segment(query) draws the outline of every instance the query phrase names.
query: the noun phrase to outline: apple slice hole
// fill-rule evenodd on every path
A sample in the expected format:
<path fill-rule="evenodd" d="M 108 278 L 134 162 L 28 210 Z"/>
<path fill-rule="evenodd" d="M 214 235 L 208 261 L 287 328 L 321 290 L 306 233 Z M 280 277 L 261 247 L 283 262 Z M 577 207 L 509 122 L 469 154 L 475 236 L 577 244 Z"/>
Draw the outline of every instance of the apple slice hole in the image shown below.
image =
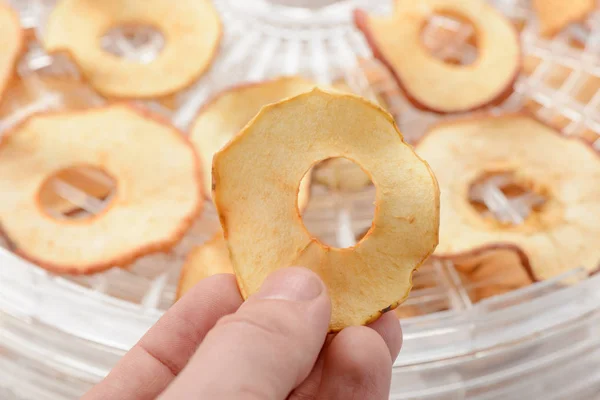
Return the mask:
<path fill-rule="evenodd" d="M 311 170 L 313 174 L 310 200 L 302 215 L 302 219 L 307 231 L 324 245 L 334 248 L 348 248 L 354 246 L 371 227 L 375 213 L 376 189 L 368 174 L 360 165 L 349 159 L 342 157 L 333 157 L 316 163 Z"/>
<path fill-rule="evenodd" d="M 48 177 L 42 184 L 38 192 L 38 203 L 43 212 L 53 219 L 60 220 L 87 220 L 101 213 L 109 207 L 115 197 L 117 190 L 116 180 L 106 172 L 101 169 L 86 165 L 81 166 L 75 166 L 63 169 Z"/>
<path fill-rule="evenodd" d="M 165 38 L 161 31 L 152 26 L 143 24 L 134 23 L 130 24 L 122 24 L 109 29 L 101 38 L 100 45 L 103 50 L 116 56 L 117 57 L 143 64 L 149 64 L 157 58 L 165 46 Z"/>
<path fill-rule="evenodd" d="M 527 218 L 541 212 L 548 199 L 544 189 L 538 187 L 533 183 L 517 177 L 515 173 L 510 171 L 493 171 L 485 174 L 477 179 L 471 184 L 469 192 L 469 202 L 478 213 L 484 218 L 493 218 L 502 224 L 511 225 L 523 224 Z"/>
<path fill-rule="evenodd" d="M 429 18 L 422 28 L 421 33 L 421 42 L 428 52 L 434 57 L 448 64 L 457 65 L 469 65 L 475 62 L 478 57 L 478 52 L 477 43 L 474 26 L 465 18 L 449 13 L 436 13 Z"/>

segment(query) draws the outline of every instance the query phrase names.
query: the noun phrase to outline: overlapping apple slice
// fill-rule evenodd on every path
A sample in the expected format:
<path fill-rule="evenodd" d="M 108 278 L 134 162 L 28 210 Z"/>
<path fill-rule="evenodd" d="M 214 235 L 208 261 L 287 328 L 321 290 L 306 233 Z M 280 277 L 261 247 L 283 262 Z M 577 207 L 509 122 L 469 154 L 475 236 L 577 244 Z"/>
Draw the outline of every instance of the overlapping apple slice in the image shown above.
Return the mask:
<path fill-rule="evenodd" d="M 566 137 L 535 119 L 520 114 L 498 117 L 488 117 L 443 123 L 432 128 L 416 147 L 416 152 L 429 163 L 439 182 L 441 198 L 440 242 L 434 255 L 453 258 L 476 249 L 492 249 L 508 244 L 519 247 L 527 257 L 527 263 L 537 279 L 548 279 L 575 267 L 583 267 L 590 271 L 596 269 L 600 262 L 600 185 L 600 158 L 597 151 L 583 140 Z M 544 198 L 543 203 L 533 207 L 528 215 L 517 215 L 516 219 L 522 218 L 521 223 L 503 222 L 484 214 L 469 201 L 469 193 L 474 183 L 499 172 L 512 174 L 515 185 Z"/>
<path fill-rule="evenodd" d="M 210 276 L 222 273 L 229 273 L 233 274 L 233 268 L 230 261 L 229 254 L 226 243 L 221 232 L 215 234 L 215 236 L 205 243 L 194 248 L 187 256 L 181 272 L 177 290 L 176 298 L 179 299 L 201 280 Z"/>
<path fill-rule="evenodd" d="M 206 196 L 211 196 L 211 175 L 213 155 L 218 151 L 236 135 L 258 112 L 264 106 L 307 91 L 314 87 L 315 83 L 297 76 L 289 76 L 266 81 L 235 86 L 218 94 L 201 109 L 192 126 L 190 138 L 196 149 L 203 164 L 204 192 Z M 307 174 L 300 187 L 299 206 L 301 210 L 307 205 L 310 195 L 311 174 Z"/>
<path fill-rule="evenodd" d="M 355 12 L 355 24 L 364 34 L 376 57 L 386 64 L 393 73 L 406 95 L 413 105 L 419 108 L 439 113 L 463 112 L 480 108 L 490 104 L 500 102 L 512 92 L 512 85 L 518 74 L 521 62 L 520 46 L 517 31 L 511 24 L 509 20 L 484 0 L 396 0 L 394 14 L 388 17 L 370 16 L 360 9 Z M 474 28 L 479 55 L 474 63 L 467 65 L 458 65 L 444 62 L 430 54 L 421 41 L 422 28 L 434 14 L 453 15 L 470 22 Z"/>

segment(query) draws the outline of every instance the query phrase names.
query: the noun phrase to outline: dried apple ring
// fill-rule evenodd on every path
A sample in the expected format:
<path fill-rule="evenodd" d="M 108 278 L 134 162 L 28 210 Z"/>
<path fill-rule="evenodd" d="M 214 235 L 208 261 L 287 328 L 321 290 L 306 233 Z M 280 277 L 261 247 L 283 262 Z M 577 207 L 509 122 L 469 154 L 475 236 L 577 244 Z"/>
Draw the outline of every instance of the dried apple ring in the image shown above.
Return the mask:
<path fill-rule="evenodd" d="M 176 299 L 179 299 L 197 283 L 201 280 L 210 276 L 223 273 L 233 273 L 228 251 L 223 235 L 219 232 L 215 236 L 205 243 L 194 248 L 187 256 L 181 272 L 176 295 Z"/>
<path fill-rule="evenodd" d="M 221 35 L 221 21 L 210 0 L 178 0 L 175 4 L 168 0 L 61 0 L 50 14 L 43 43 L 49 52 L 69 51 L 92 86 L 105 96 L 124 98 L 141 98 L 158 97 L 173 93 L 190 85 L 208 69 L 218 48 Z M 149 63 L 140 63 L 118 57 L 101 48 L 101 38 L 113 27 L 143 24 L 155 27 L 165 36 L 165 45 L 157 57 Z"/>
<path fill-rule="evenodd" d="M 535 119 L 520 115 L 508 115 L 500 117 L 487 117 L 443 123 L 432 128 L 416 147 L 416 152 L 430 164 L 439 182 L 441 194 L 440 242 L 436 250 L 435 255 L 451 257 L 480 248 L 496 248 L 500 244 L 512 244 L 522 249 L 528 259 L 528 263 L 536 279 L 547 279 L 573 268 L 581 266 L 589 270 L 597 268 L 600 262 L 600 249 L 597 242 L 600 237 L 600 186 L 592 183 L 600 181 L 600 156 L 589 144 L 579 139 L 566 137 Z M 511 173 L 515 184 L 545 198 L 545 202 L 530 212 L 520 224 L 502 223 L 494 218 L 484 216 L 469 202 L 469 192 L 474 182 L 496 172 Z"/>
<path fill-rule="evenodd" d="M 205 195 L 210 196 L 212 192 L 211 185 L 212 179 L 211 174 L 213 155 L 235 136 L 256 114 L 263 106 L 308 91 L 314 87 L 315 83 L 298 76 L 289 76 L 261 82 L 238 85 L 220 93 L 200 109 L 191 129 L 190 139 L 194 145 L 204 166 L 203 170 Z M 310 196 L 311 175 L 307 174 L 300 188 L 299 204 L 302 211 L 308 203 Z"/>
<path fill-rule="evenodd" d="M 4 4 L 4 2 L 0 2 L 0 49 L 2 49 L 0 52 L 0 100 L 9 82 L 13 76 L 16 61 L 24 46 L 24 33 L 21 27 L 18 14 L 8 5 Z"/>
<path fill-rule="evenodd" d="M 175 128 L 127 105 L 117 104 L 94 109 L 37 114 L 17 125 L 0 143 L 0 223 L 12 247 L 17 253 L 49 270 L 61 273 L 84 274 L 96 272 L 115 266 L 125 266 L 136 258 L 149 253 L 167 250 L 181 238 L 201 210 L 203 204 L 197 156 L 188 140 Z M 57 219 L 46 213 L 40 203 L 40 192 L 47 181 L 57 174 L 73 166 L 88 166 L 98 168 L 116 180 L 116 192 L 109 204 L 101 213 L 85 219 Z"/>
<path fill-rule="evenodd" d="M 519 38 L 516 30 L 507 19 L 484 0 L 423 0 L 419 1 L 407 0 L 397 0 L 394 13 L 391 17 L 379 17 L 369 16 L 362 10 L 355 11 L 355 24 L 363 32 L 375 55 L 390 68 L 411 103 L 419 108 L 440 113 L 462 112 L 477 109 L 493 103 L 499 103 L 512 92 L 512 86 L 519 73 L 521 61 Z M 469 65 L 457 65 L 446 63 L 430 54 L 421 41 L 422 28 L 435 13 L 442 13 L 455 15 L 472 23 L 474 27 L 479 53 L 477 60 Z"/>
<path fill-rule="evenodd" d="M 487 298 L 503 294 L 529 285 L 535 282 L 527 255 L 516 245 L 498 245 L 473 250 L 466 253 L 456 254 L 450 258 L 456 271 L 457 271 L 472 302 L 476 303 Z"/>
<path fill-rule="evenodd" d="M 375 320 L 383 313 L 395 308 L 409 295 L 412 274 L 433 251 L 437 243 L 439 216 L 439 193 L 435 178 L 427 165 L 404 141 L 391 115 L 371 102 L 354 95 L 316 89 L 265 107 L 237 136 L 215 155 L 213 162 L 213 196 L 240 288 L 245 298 L 257 291 L 266 277 L 274 270 L 292 265 L 300 265 L 311 269 L 321 276 L 328 288 L 332 303 L 331 331 L 337 331 L 347 326 L 365 324 Z M 345 157 L 359 164 L 369 174 L 376 189 L 376 209 L 371 229 L 355 247 L 341 249 L 326 246 L 310 234 L 303 224 L 297 205 L 297 189 L 305 173 L 315 164 L 330 157 Z"/>

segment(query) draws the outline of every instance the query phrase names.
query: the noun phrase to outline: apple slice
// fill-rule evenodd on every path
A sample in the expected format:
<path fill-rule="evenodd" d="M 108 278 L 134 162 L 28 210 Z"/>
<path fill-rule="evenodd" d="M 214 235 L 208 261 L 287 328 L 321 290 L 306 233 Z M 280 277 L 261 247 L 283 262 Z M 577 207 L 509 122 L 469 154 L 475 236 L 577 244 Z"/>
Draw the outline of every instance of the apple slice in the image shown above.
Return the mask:
<path fill-rule="evenodd" d="M 454 267 L 460 275 L 463 285 L 468 293 L 472 302 L 476 303 L 484 299 L 509 292 L 532 284 L 536 280 L 529 264 L 529 259 L 519 247 L 512 245 L 500 245 L 493 247 L 481 248 L 451 257 Z"/>
<path fill-rule="evenodd" d="M 35 114 L 20 123 L 5 135 L 0 143 L 0 222 L 4 234 L 16 253 L 55 273 L 92 274 L 117 266 L 126 266 L 138 258 L 153 253 L 170 250 L 183 236 L 202 211 L 201 181 L 197 156 L 190 143 L 179 130 L 145 110 L 136 109 L 133 105 L 115 103 L 111 105 L 81 110 L 58 111 Z M 70 220 L 54 218 L 42 207 L 40 193 L 51 180 L 66 170 L 83 166 L 98 170 L 115 180 L 116 192 L 107 206 L 97 214 L 80 220 Z"/>
<path fill-rule="evenodd" d="M 506 18 L 483 0 L 397 0 L 393 15 L 386 17 L 369 16 L 362 10 L 355 11 L 355 24 L 364 34 L 376 57 L 386 64 L 413 105 L 421 109 L 442 113 L 465 112 L 503 101 L 512 91 L 512 86 L 520 70 L 521 58 L 518 34 L 516 30 Z M 474 27 L 479 53 L 477 60 L 469 65 L 457 65 L 443 62 L 429 53 L 421 41 L 422 28 L 435 13 L 455 15 L 472 23 Z"/>
<path fill-rule="evenodd" d="M 0 2 L 0 49 L 2 49 L 0 52 L 0 100 L 4 91 L 14 74 L 15 65 L 18 58 L 24 48 L 24 32 L 21 27 L 20 23 L 19 16 L 11 7 L 4 2 Z"/>
<path fill-rule="evenodd" d="M 101 99 L 87 86 L 79 80 L 62 77 L 38 74 L 12 80 L 6 89 L 4 98 L 0 102 L 0 119 L 4 128 L 9 129 L 35 113 L 44 112 L 56 109 L 73 110 L 89 109 L 91 106 L 101 104 Z M 85 167 L 64 170 L 59 177 L 61 181 L 86 193 L 90 196 L 100 199 L 106 198 L 111 192 L 112 186 L 102 179 L 97 179 L 95 174 L 86 173 Z M 80 212 L 81 208 L 58 195 L 55 191 L 40 192 L 40 203 L 59 214 L 70 215 Z"/>
<path fill-rule="evenodd" d="M 71 55 L 90 84 L 104 96 L 114 98 L 157 98 L 169 95 L 188 87 L 208 70 L 218 51 L 222 33 L 222 23 L 213 2 L 208 0 L 180 0 L 175 3 L 168 0 L 129 0 L 125 1 L 69 0 L 59 0 L 49 14 L 43 38 L 44 48 L 51 53 L 66 51 Z M 148 62 L 138 62 L 107 52 L 101 45 L 102 38 L 113 28 L 129 27 L 150 26 L 161 32 L 165 39 L 165 45 L 156 58 Z"/>
<path fill-rule="evenodd" d="M 600 248 L 597 244 L 600 233 L 600 186 L 591 183 L 600 180 L 600 156 L 589 144 L 577 138 L 568 138 L 535 119 L 520 115 L 509 115 L 500 117 L 487 117 L 442 123 L 432 128 L 416 146 L 416 152 L 429 163 L 439 181 L 441 197 L 440 243 L 436 250 L 436 256 L 452 258 L 475 249 L 495 248 L 501 244 L 511 244 L 520 248 L 528 259 L 527 263 L 536 279 L 546 279 L 579 266 L 592 270 L 598 267 L 600 260 Z M 538 208 L 533 208 L 520 224 L 500 222 L 496 219 L 486 217 L 470 202 L 469 195 L 472 185 L 483 177 L 498 171 L 511 172 L 518 184 L 544 197 L 546 201 Z"/>
<path fill-rule="evenodd" d="M 213 155 L 232 139 L 265 105 L 308 91 L 314 87 L 315 83 L 297 76 L 281 77 L 272 80 L 235 86 L 218 94 L 201 108 L 192 126 L 190 138 L 203 164 L 203 180 L 205 196 L 211 197 L 212 193 L 211 183 L 212 179 L 211 175 Z M 300 187 L 299 206 L 302 211 L 308 203 L 310 195 L 311 174 L 307 174 Z"/>
<path fill-rule="evenodd" d="M 583 20 L 595 7 L 595 0 L 532 0 L 533 8 L 538 17 L 540 28 L 540 34 L 545 37 L 552 37 L 563 29 L 569 24 Z"/>
<path fill-rule="evenodd" d="M 436 181 L 429 168 L 404 141 L 391 115 L 378 106 L 358 96 L 316 89 L 264 107 L 240 133 L 213 157 L 213 197 L 242 295 L 246 298 L 257 292 L 266 277 L 275 270 L 293 265 L 302 265 L 319 274 L 327 286 L 332 303 L 331 331 L 338 331 L 347 326 L 366 324 L 398 306 L 407 297 L 412 285 L 412 274 L 433 251 L 436 245 L 439 219 L 439 195 Z M 345 157 L 354 161 L 370 175 L 377 191 L 372 227 L 357 245 L 349 248 L 334 248 L 323 244 L 308 232 L 302 221 L 297 205 L 297 191 L 303 176 L 314 164 L 332 157 Z"/>
<path fill-rule="evenodd" d="M 201 280 L 210 276 L 222 273 L 229 273 L 233 274 L 233 268 L 229 257 L 229 253 L 225 241 L 221 232 L 218 232 L 215 236 L 205 243 L 193 249 L 186 258 L 181 272 L 176 295 L 176 299 L 179 299 L 197 283 Z"/>

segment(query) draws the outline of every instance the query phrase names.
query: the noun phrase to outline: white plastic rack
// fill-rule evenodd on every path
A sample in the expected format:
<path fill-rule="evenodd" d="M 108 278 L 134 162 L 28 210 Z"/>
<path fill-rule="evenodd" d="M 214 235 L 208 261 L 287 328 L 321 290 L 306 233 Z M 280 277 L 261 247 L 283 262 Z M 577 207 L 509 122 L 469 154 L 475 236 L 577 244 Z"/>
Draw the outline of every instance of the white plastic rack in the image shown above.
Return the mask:
<path fill-rule="evenodd" d="M 473 284 L 462 280 L 452 263 L 435 261 L 424 267 L 417 278 L 422 285 L 413 291 L 404 306 L 415 306 L 421 315 L 403 320 L 404 348 L 393 369 L 392 399 L 600 399 L 600 274 L 592 277 L 575 266 L 562 276 L 477 302 Z M 207 203 L 204 215 L 172 252 L 144 257 L 127 269 L 116 268 L 88 277 L 56 276 L 19 258 L 5 248 L 0 249 L 0 399 L 75 399 L 100 379 L 173 302 L 178 274 L 185 254 L 195 245 L 207 240 L 219 227 L 213 207 Z M 189 88 L 176 95 L 172 107 L 151 99 L 140 104 L 164 115 L 185 131 L 198 109 L 213 93 L 240 82 L 256 81 L 280 75 L 301 74 L 322 83 L 344 82 L 354 91 L 374 100 L 382 96 L 409 140 L 416 140 L 439 116 L 414 109 L 406 101 L 385 69 L 375 61 L 361 34 L 352 26 L 351 13 L 356 7 L 383 14 L 391 12 L 390 1 L 346 0 L 214 0 L 226 28 L 219 55 L 208 73 Z M 515 85 L 514 93 L 501 105 L 488 110 L 491 114 L 526 109 L 570 135 L 581 135 L 600 149 L 600 12 L 594 12 L 585 23 L 572 26 L 549 41 L 537 36 L 537 25 L 527 0 L 498 0 L 493 3 L 520 27 L 525 66 Z M 321 238 L 345 247 L 354 244 L 357 235 L 370 225 L 374 195 L 373 187 L 357 193 L 335 192 L 315 185 L 305 223 Z M 469 26 L 442 15 L 433 19 L 424 31 L 424 42 L 438 57 L 470 62 L 476 54 Z M 18 65 L 18 74 L 44 90 L 42 75 L 79 76 L 76 66 L 64 55 L 48 55 L 34 39 Z M 164 43 L 161 36 L 151 31 L 124 32 L 116 30 L 105 37 L 101 46 L 116 54 L 146 63 Z M 529 195 L 508 199 L 502 192 L 502 179 L 480 187 L 477 196 L 497 218 L 518 224 L 538 199 Z M 22 25 L 41 37 L 54 0 L 11 0 L 12 5 L 21 12 Z M 0 118 L 0 135 L 25 116 L 39 110 L 64 108 L 64 94 L 48 91 L 39 100 Z M 64 186 L 63 195 L 92 214 L 99 204 Z M 102 104 L 104 100 L 87 87 L 70 94 L 86 105 Z"/>

